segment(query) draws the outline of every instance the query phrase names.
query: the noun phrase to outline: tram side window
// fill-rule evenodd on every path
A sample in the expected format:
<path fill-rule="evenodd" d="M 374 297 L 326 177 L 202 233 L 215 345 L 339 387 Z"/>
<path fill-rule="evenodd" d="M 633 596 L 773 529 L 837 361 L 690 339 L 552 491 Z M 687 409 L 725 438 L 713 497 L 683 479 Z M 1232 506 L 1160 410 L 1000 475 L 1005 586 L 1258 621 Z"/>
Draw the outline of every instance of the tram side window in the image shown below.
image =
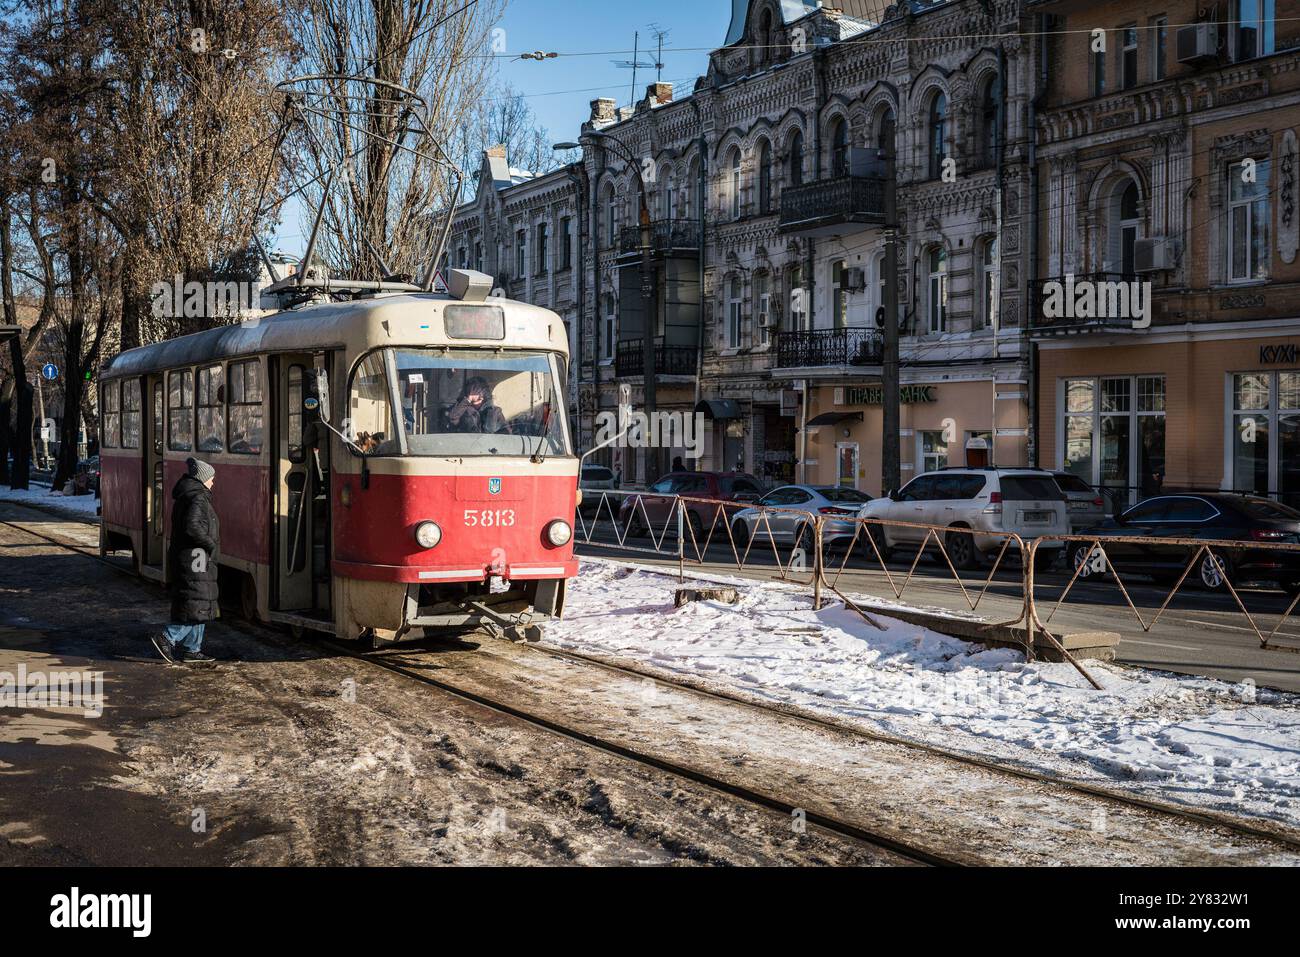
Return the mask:
<path fill-rule="evenodd" d="M 363 451 L 373 454 L 394 454 L 400 447 L 392 427 L 393 422 L 388 381 L 383 352 L 373 352 L 365 357 L 359 365 L 354 376 L 350 393 L 350 425 L 358 445 Z"/>
<path fill-rule="evenodd" d="M 141 407 L 141 384 L 139 379 L 131 379 L 122 382 L 121 447 L 128 449 L 140 449 L 142 420 Z"/>
<path fill-rule="evenodd" d="M 153 405 L 151 415 L 154 451 L 156 455 L 162 455 L 164 448 L 164 397 L 162 381 L 156 381 L 153 386 Z"/>
<path fill-rule="evenodd" d="M 170 373 L 168 379 L 169 396 L 168 401 L 168 448 L 173 451 L 191 451 L 193 443 L 193 373 L 189 369 Z"/>
<path fill-rule="evenodd" d="M 303 434 L 304 367 L 300 365 L 291 365 L 288 371 L 287 443 L 289 461 L 296 463 L 303 462 L 305 458 Z"/>
<path fill-rule="evenodd" d="M 120 384 L 117 380 L 103 386 L 103 433 L 101 443 L 104 448 L 119 448 L 121 419 L 120 412 Z"/>
<path fill-rule="evenodd" d="M 198 450 L 206 452 L 221 452 L 224 447 L 225 421 L 224 403 L 225 399 L 224 378 L 224 369 L 219 365 L 202 368 L 198 373 Z"/>
<path fill-rule="evenodd" d="M 248 360 L 237 363 L 232 363 L 229 368 L 229 391 L 230 395 L 229 426 L 229 452 L 239 454 L 260 454 L 264 439 L 261 374 L 259 360 Z"/>

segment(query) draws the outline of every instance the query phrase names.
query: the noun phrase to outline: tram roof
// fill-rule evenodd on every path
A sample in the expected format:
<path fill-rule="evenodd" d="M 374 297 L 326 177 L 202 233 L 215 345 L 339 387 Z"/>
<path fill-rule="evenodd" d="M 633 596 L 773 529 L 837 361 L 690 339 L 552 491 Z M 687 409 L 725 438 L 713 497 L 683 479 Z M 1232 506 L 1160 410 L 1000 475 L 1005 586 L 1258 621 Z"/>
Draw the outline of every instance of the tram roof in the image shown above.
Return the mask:
<path fill-rule="evenodd" d="M 437 345 L 502 347 L 500 340 L 447 339 L 441 324 L 428 321 L 445 306 L 463 301 L 442 293 L 411 293 L 337 302 L 314 303 L 124 351 L 100 366 L 100 378 L 140 375 L 215 361 L 272 353 L 308 352 L 324 348 L 350 347 L 357 350 L 388 345 Z M 485 304 L 509 307 L 510 347 L 550 349 L 567 353 L 567 337 L 558 316 L 549 310 L 513 300 L 493 299 Z M 520 320 L 535 319 L 534 334 L 519 335 Z"/>

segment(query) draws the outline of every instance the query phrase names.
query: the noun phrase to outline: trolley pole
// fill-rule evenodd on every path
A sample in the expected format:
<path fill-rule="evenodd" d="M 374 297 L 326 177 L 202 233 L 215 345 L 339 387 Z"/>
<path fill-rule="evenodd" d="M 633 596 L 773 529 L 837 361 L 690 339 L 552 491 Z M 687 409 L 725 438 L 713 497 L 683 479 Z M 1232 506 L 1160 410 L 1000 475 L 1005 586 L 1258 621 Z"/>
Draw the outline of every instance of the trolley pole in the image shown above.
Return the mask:
<path fill-rule="evenodd" d="M 881 151 L 885 165 L 884 198 L 885 275 L 882 374 L 882 494 L 899 488 L 901 483 L 900 440 L 899 328 L 898 317 L 897 239 L 898 233 L 895 168 L 893 151 Z"/>

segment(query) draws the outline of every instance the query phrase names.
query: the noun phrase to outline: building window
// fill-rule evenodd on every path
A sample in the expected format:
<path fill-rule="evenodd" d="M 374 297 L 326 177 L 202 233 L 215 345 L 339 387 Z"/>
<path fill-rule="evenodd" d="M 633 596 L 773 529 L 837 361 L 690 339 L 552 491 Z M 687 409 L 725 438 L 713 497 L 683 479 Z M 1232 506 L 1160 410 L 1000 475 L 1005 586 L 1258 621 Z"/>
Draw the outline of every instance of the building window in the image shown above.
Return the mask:
<path fill-rule="evenodd" d="M 1231 377 L 1233 415 L 1231 444 L 1232 489 L 1264 495 L 1275 495 L 1288 505 L 1300 505 L 1300 371 L 1239 373 Z"/>
<path fill-rule="evenodd" d="M 224 447 L 225 425 L 224 402 L 225 398 L 224 381 L 224 369 L 219 365 L 199 369 L 197 402 L 198 414 L 198 450 L 202 452 L 221 452 Z"/>
<path fill-rule="evenodd" d="M 1094 97 L 1099 97 L 1105 94 L 1105 81 L 1106 75 L 1104 51 L 1094 51 L 1091 58 L 1092 62 L 1092 93 Z M 1091 43 L 1091 36 L 1085 38 L 1085 42 Z"/>
<path fill-rule="evenodd" d="M 1274 34 L 1275 16 L 1274 0 L 1236 0 L 1235 6 L 1236 36 L 1236 60 L 1245 60 L 1274 53 L 1275 48 L 1275 38 Z"/>
<path fill-rule="evenodd" d="M 616 212 L 615 199 L 612 189 L 606 194 L 605 209 L 605 222 L 606 246 L 613 246 L 616 241 Z"/>
<path fill-rule="evenodd" d="M 1000 135 L 999 120 L 1000 79 L 995 75 L 984 84 L 980 104 L 980 127 L 978 133 L 980 148 L 979 160 L 984 167 L 990 167 L 995 164 L 997 147 Z"/>
<path fill-rule="evenodd" d="M 946 95 L 938 91 L 931 100 L 929 113 L 928 130 L 929 179 L 937 179 L 941 176 L 945 154 L 947 115 Z"/>
<path fill-rule="evenodd" d="M 536 226 L 536 253 L 535 272 L 542 275 L 547 272 L 549 260 L 548 225 L 545 223 L 541 223 Z"/>
<path fill-rule="evenodd" d="M 843 329 L 847 323 L 847 309 L 846 266 L 845 261 L 841 260 L 831 264 L 831 299 L 833 326 L 834 329 Z"/>
<path fill-rule="evenodd" d="M 193 442 L 193 374 L 189 369 L 170 373 L 168 379 L 169 386 L 168 409 L 168 448 L 173 451 L 191 451 Z"/>
<path fill-rule="evenodd" d="M 771 312 L 770 307 L 769 277 L 767 273 L 761 273 L 755 276 L 754 290 L 759 329 L 760 345 L 766 347 L 770 345 Z"/>
<path fill-rule="evenodd" d="M 1261 159 L 1254 162 L 1253 182 L 1246 182 L 1247 166 L 1241 162 L 1230 164 L 1228 168 L 1228 202 L 1226 255 L 1227 259 L 1227 277 L 1230 282 L 1248 282 L 1267 278 L 1269 257 L 1269 213 L 1268 206 L 1269 184 L 1269 160 Z"/>
<path fill-rule="evenodd" d="M 1136 23 L 1121 28 L 1122 44 L 1120 57 L 1122 89 L 1126 90 L 1134 88 L 1137 84 L 1138 68 L 1137 58 L 1138 44 L 1138 36 Z"/>
<path fill-rule="evenodd" d="M 475 242 L 475 258 L 474 267 L 476 271 L 483 271 L 483 246 L 481 242 Z"/>
<path fill-rule="evenodd" d="M 789 312 L 790 319 L 789 330 L 794 331 L 802 330 L 806 327 L 805 319 L 807 315 L 807 291 L 803 288 L 802 277 L 802 267 L 796 264 L 788 271 L 789 283 Z"/>
<path fill-rule="evenodd" d="M 1139 194 L 1137 184 L 1131 179 L 1126 179 L 1116 185 L 1111 194 L 1106 240 L 1105 271 L 1121 273 L 1126 276 L 1134 276 L 1134 248 L 1140 231 Z"/>
<path fill-rule="evenodd" d="M 263 411 L 263 395 L 259 360 L 254 359 L 230 364 L 229 370 L 230 400 L 229 424 L 229 449 L 231 453 L 256 455 L 262 451 L 264 436 Z"/>
<path fill-rule="evenodd" d="M 516 233 L 516 279 L 522 279 L 526 274 L 526 230 L 520 228 Z"/>
<path fill-rule="evenodd" d="M 793 186 L 803 185 L 803 137 L 801 131 L 795 130 L 791 136 L 788 164 L 789 183 Z"/>
<path fill-rule="evenodd" d="M 560 221 L 560 233 L 561 269 L 569 269 L 572 265 L 572 225 L 570 216 L 563 216 Z"/>
<path fill-rule="evenodd" d="M 760 214 L 765 215 L 771 213 L 771 150 L 770 145 L 765 139 L 761 144 L 759 154 L 758 181 L 758 201 Z"/>
<path fill-rule="evenodd" d="M 740 218 L 741 208 L 741 186 L 742 182 L 741 169 L 741 156 L 738 148 L 733 148 L 730 153 L 729 170 L 729 188 L 730 218 L 735 219 Z"/>
<path fill-rule="evenodd" d="M 920 431 L 919 440 L 919 457 L 922 473 L 935 471 L 946 467 L 948 463 L 948 448 L 943 431 L 927 431 Z"/>
<path fill-rule="evenodd" d="M 141 387 L 139 379 L 130 379 L 122 382 L 122 410 L 121 427 L 122 449 L 140 449 L 142 424 Z"/>
<path fill-rule="evenodd" d="M 729 282 L 727 345 L 728 349 L 739 349 L 741 345 L 741 293 L 742 288 L 741 279 L 737 276 L 733 276 Z"/>
<path fill-rule="evenodd" d="M 1168 20 L 1166 16 L 1160 16 L 1152 19 L 1150 32 L 1151 44 L 1151 72 L 1153 81 L 1163 80 L 1166 75 L 1167 37 Z"/>
<path fill-rule="evenodd" d="M 1061 434 L 1064 438 L 1062 467 L 1091 485 L 1102 489 L 1108 500 L 1109 511 L 1125 508 L 1136 500 L 1160 493 L 1165 475 L 1165 377 L 1153 375 L 1071 379 L 1064 380 L 1064 403 Z"/>
<path fill-rule="evenodd" d="M 893 108 L 886 108 L 880 119 L 877 140 L 877 147 L 884 156 L 893 157 L 895 149 L 896 127 L 896 117 Z"/>
<path fill-rule="evenodd" d="M 946 304 L 948 291 L 946 250 L 942 247 L 932 247 L 927 254 L 928 275 L 927 298 L 928 325 L 930 333 L 941 333 L 946 331 Z"/>
<path fill-rule="evenodd" d="M 983 242 L 980 264 L 980 273 L 982 296 L 982 320 L 984 328 L 998 328 L 999 292 L 998 243 L 996 237 L 991 237 Z"/>
<path fill-rule="evenodd" d="M 611 294 L 606 294 L 605 299 L 605 306 L 603 320 L 603 334 L 602 338 L 603 350 L 603 359 L 612 360 L 614 356 L 616 325 L 616 298 Z"/>
<path fill-rule="evenodd" d="M 848 140 L 847 125 L 843 119 L 837 119 L 833 125 L 831 133 L 831 175 L 837 178 L 847 176 L 849 172 L 848 151 Z"/>
<path fill-rule="evenodd" d="M 102 391 L 102 407 L 103 405 L 101 444 L 102 448 L 117 448 L 120 444 L 121 423 L 120 400 L 120 383 L 115 381 L 106 384 Z"/>

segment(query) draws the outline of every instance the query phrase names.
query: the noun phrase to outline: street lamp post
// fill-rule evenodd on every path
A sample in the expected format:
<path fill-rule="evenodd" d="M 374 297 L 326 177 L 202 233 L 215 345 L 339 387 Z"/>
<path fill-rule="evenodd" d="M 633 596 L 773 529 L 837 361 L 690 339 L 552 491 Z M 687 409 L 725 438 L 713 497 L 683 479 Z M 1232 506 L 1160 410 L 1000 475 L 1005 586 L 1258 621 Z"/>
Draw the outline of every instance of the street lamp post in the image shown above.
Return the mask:
<path fill-rule="evenodd" d="M 643 347 L 644 353 L 643 376 L 643 405 L 648 429 L 652 430 L 656 405 L 655 305 L 655 281 L 652 251 L 652 227 L 645 187 L 640 165 L 628 147 L 616 138 L 598 131 L 588 131 L 583 135 L 598 140 L 603 148 L 609 149 L 625 161 L 633 171 L 637 185 L 639 205 L 638 216 L 641 266 L 640 287 L 643 309 Z M 646 466 L 646 485 L 653 483 L 662 472 L 659 448 L 647 447 Z M 554 145 L 557 150 L 578 148 L 584 144 L 566 142 Z"/>

